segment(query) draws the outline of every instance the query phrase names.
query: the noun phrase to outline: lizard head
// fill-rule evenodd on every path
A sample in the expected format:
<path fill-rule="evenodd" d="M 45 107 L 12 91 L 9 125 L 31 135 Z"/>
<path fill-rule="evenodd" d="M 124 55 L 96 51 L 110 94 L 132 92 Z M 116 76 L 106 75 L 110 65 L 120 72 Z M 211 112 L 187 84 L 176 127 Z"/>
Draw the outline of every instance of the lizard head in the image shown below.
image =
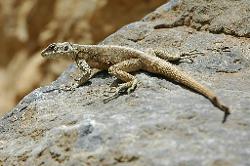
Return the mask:
<path fill-rule="evenodd" d="M 74 55 L 75 55 L 75 48 L 74 50 L 73 45 L 68 42 L 63 42 L 65 43 L 53 43 L 51 44 L 45 49 L 41 52 L 41 55 L 46 58 L 55 58 L 63 56 L 70 56 L 70 57 Z"/>

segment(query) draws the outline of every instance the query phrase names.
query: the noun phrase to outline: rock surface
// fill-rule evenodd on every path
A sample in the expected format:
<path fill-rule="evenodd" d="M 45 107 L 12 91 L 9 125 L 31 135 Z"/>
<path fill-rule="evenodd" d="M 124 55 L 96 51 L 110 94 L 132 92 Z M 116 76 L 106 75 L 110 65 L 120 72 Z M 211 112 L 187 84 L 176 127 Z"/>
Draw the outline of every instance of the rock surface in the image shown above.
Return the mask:
<path fill-rule="evenodd" d="M 144 72 L 135 73 L 141 83 L 134 93 L 122 96 L 104 105 L 103 99 L 110 95 L 110 86 L 116 79 L 103 72 L 75 91 L 69 92 L 56 90 L 59 86 L 70 82 L 70 74 L 77 72 L 76 66 L 72 65 L 55 81 L 50 85 L 36 89 L 28 95 L 9 113 L 0 120 L 0 165 L 60 165 L 164 165 L 179 166 L 188 165 L 221 166 L 239 166 L 250 165 L 250 70 L 250 55 L 249 22 L 249 14 L 250 6 L 248 1 L 241 0 L 237 1 L 219 0 L 208 1 L 204 0 L 173 0 L 146 16 L 140 21 L 127 25 L 104 40 L 101 44 L 108 44 L 125 45 L 139 49 L 148 48 L 160 48 L 165 49 L 171 53 L 194 55 L 193 62 L 185 60 L 181 63 L 177 64 L 180 69 L 190 74 L 197 80 L 213 89 L 223 101 L 230 107 L 232 114 L 226 123 L 221 123 L 223 114 L 210 103 L 207 99 L 160 76 Z M 174 21 L 180 19 L 185 21 Z"/>

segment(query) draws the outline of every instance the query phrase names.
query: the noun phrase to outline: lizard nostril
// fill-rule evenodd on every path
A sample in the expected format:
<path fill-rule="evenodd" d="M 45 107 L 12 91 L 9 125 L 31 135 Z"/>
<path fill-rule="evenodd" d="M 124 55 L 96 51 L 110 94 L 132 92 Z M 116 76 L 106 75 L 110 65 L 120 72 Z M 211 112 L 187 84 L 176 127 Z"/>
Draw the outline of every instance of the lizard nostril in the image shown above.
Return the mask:
<path fill-rule="evenodd" d="M 54 50 L 56 46 L 55 44 L 51 44 L 49 47 L 50 50 Z"/>

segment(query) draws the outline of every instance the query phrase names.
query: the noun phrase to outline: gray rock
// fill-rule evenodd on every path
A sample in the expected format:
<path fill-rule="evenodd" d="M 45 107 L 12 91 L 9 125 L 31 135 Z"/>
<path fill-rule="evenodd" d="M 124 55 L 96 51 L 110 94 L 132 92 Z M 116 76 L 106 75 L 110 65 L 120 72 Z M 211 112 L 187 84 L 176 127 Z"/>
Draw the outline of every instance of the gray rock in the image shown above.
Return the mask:
<path fill-rule="evenodd" d="M 127 25 L 104 40 L 101 44 L 108 44 L 125 45 L 139 49 L 152 48 L 161 48 L 171 52 L 179 54 L 196 55 L 192 62 L 187 61 L 177 64 L 180 69 L 192 75 L 195 79 L 212 88 L 218 95 L 232 110 L 232 114 L 226 123 L 220 123 L 224 114 L 216 108 L 205 98 L 177 84 L 158 75 L 151 74 L 143 71 L 135 73 L 141 83 L 134 93 L 122 96 L 105 104 L 102 100 L 111 95 L 111 86 L 117 80 L 105 72 L 99 74 L 85 85 L 74 91 L 62 91 L 57 89 L 62 85 L 70 82 L 70 74 L 78 71 L 76 66 L 72 65 L 52 84 L 35 90 L 24 98 L 14 109 L 0 120 L 0 165 L 154 165 L 164 165 L 177 166 L 192 165 L 216 166 L 221 165 L 236 166 L 250 165 L 250 72 L 249 68 L 250 60 L 249 20 L 250 6 L 247 0 L 232 1 L 182 0 L 174 0 L 159 8 L 140 21 Z M 181 18 L 179 22 L 172 21 L 168 18 Z"/>

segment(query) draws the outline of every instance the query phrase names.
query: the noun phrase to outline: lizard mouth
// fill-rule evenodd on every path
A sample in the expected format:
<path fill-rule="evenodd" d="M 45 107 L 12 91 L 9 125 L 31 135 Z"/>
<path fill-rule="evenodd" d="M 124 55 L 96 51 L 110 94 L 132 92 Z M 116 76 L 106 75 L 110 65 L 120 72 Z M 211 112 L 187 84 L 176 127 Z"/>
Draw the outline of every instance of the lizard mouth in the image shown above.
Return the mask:
<path fill-rule="evenodd" d="M 48 56 L 45 50 L 41 52 L 42 57 L 47 57 Z"/>
<path fill-rule="evenodd" d="M 42 57 L 49 58 L 53 58 L 54 57 L 56 53 L 57 47 L 55 43 L 53 43 L 49 45 L 46 49 L 41 52 Z"/>
<path fill-rule="evenodd" d="M 46 50 L 45 50 L 41 52 L 42 57 L 52 59 L 56 56 L 51 56 L 54 54 L 46 52 Z"/>

